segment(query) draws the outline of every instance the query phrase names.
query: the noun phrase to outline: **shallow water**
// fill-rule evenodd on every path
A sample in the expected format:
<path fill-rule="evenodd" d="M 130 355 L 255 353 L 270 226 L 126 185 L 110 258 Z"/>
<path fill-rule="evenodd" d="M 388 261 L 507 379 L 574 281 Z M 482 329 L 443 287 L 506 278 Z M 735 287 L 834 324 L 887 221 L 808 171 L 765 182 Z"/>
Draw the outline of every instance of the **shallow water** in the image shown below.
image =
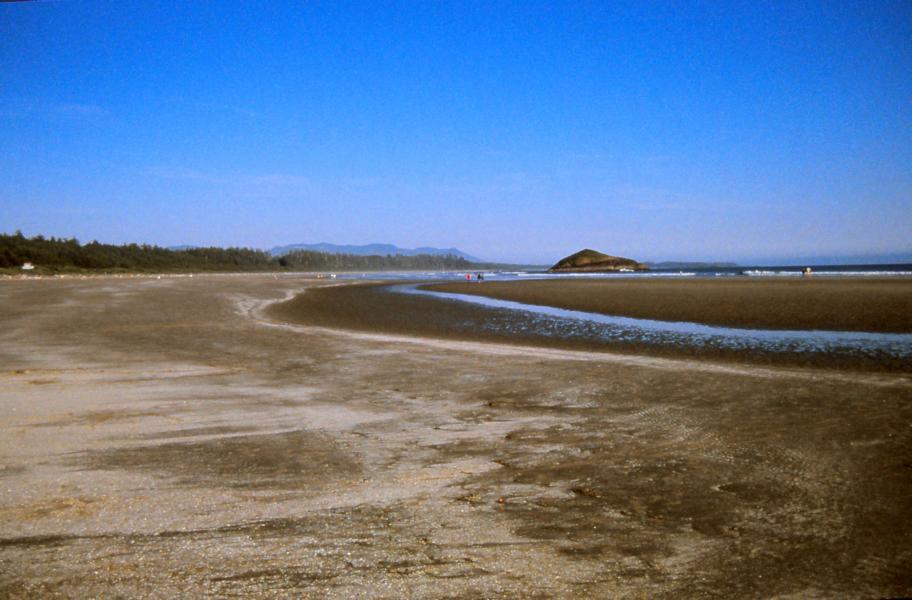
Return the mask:
<path fill-rule="evenodd" d="M 668 278 L 675 279 L 733 277 L 796 278 L 803 277 L 803 266 L 738 266 L 734 267 L 710 267 L 690 269 L 656 269 L 648 271 L 629 272 L 551 273 L 544 269 L 510 270 L 489 270 L 483 269 L 471 271 L 472 279 L 480 271 L 487 280 L 566 279 L 639 279 Z M 912 264 L 873 264 L 869 265 L 810 265 L 815 276 L 850 278 L 912 278 Z M 466 280 L 467 271 L 380 271 L 339 273 L 338 277 L 344 279 L 408 280 L 423 279 L 451 281 Z"/>
<path fill-rule="evenodd" d="M 524 313 L 525 319 L 505 319 L 494 316 L 486 321 L 483 327 L 491 332 L 532 334 L 565 339 L 598 339 L 608 342 L 615 341 L 680 346 L 698 346 L 739 350 L 757 350 L 766 352 L 835 353 L 847 353 L 875 357 L 912 358 L 912 334 L 903 334 L 809 330 L 770 330 L 735 328 L 688 322 L 673 322 L 607 315 L 496 299 L 480 296 L 433 291 L 421 288 L 419 284 L 403 284 L 387 287 L 390 292 L 421 295 L 442 300 L 464 302 L 495 309 L 504 309 Z"/>

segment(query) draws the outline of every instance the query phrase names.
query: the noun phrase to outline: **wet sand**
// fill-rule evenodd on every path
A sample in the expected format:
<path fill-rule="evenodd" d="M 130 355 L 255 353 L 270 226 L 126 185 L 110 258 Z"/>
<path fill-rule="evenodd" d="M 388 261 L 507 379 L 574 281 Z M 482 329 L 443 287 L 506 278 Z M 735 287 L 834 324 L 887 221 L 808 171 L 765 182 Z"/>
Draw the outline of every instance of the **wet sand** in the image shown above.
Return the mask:
<path fill-rule="evenodd" d="M 567 336 L 539 326 L 528 314 L 505 308 L 492 308 L 423 296 L 390 292 L 390 282 L 321 287 L 269 308 L 269 314 L 275 320 L 336 328 L 471 341 L 481 341 L 567 349 L 772 365 L 871 371 L 912 372 L 912 359 L 875 352 L 836 351 L 820 353 L 787 350 L 779 352 L 712 345 L 660 344 L 634 337 L 606 339 L 597 331 Z M 873 282 L 873 286 L 848 282 L 821 282 L 802 288 L 768 280 L 729 284 L 710 280 L 694 282 L 634 281 L 543 281 L 522 282 L 438 283 L 421 286 L 429 290 L 480 295 L 535 304 L 610 314 L 613 309 L 626 316 L 667 320 L 703 319 L 727 326 L 735 323 L 709 317 L 718 313 L 737 319 L 740 306 L 751 320 L 736 324 L 777 322 L 787 329 L 797 329 L 804 324 L 821 324 L 826 319 L 845 330 L 851 324 L 873 328 L 874 322 L 894 326 L 910 319 L 912 304 L 912 286 L 907 282 Z M 837 305 L 846 310 L 834 315 L 831 306 L 822 307 L 821 297 L 838 297 Z M 805 289 L 817 290 L 807 296 Z"/>
<path fill-rule="evenodd" d="M 225 597 L 661 597 L 891 597 L 912 595 L 912 380 L 908 373 L 851 372 L 600 352 L 408 336 L 394 327 L 359 331 L 281 321 L 265 306 L 321 284 L 301 279 L 251 275 L 152 280 L 0 281 L 0 597 Z"/>
<path fill-rule="evenodd" d="M 471 294 L 536 305 L 541 305 L 620 316 L 668 321 L 682 321 L 743 328 L 797 330 L 819 330 L 912 333 L 912 278 L 813 278 L 753 278 L 546 280 L 470 283 L 450 283 L 435 285 L 431 289 L 454 293 Z"/>

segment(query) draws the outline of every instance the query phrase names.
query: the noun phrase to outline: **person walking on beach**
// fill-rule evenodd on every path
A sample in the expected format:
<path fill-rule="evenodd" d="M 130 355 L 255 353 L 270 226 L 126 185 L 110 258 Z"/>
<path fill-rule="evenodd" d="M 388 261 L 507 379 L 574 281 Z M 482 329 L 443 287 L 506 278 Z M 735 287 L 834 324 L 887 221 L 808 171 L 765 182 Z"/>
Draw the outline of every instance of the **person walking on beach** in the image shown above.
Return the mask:
<path fill-rule="evenodd" d="M 471 281 L 472 277 L 470 273 L 467 273 L 466 275 L 466 279 L 467 281 Z"/>

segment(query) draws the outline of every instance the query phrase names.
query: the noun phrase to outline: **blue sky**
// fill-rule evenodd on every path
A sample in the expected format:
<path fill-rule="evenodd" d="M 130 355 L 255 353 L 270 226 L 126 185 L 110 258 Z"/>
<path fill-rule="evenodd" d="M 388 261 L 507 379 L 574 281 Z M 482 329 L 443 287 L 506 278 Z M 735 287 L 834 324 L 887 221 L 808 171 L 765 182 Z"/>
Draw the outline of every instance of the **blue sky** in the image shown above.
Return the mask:
<path fill-rule="evenodd" d="M 257 2 L 60 1 L 0 3 L 0 231 L 126 242 L 264 247 L 298 242 L 393 243 L 403 246 L 454 246 L 490 260 L 550 262 L 586 246 L 639 259 L 750 260 L 912 251 L 912 2 L 739 3 Z"/>

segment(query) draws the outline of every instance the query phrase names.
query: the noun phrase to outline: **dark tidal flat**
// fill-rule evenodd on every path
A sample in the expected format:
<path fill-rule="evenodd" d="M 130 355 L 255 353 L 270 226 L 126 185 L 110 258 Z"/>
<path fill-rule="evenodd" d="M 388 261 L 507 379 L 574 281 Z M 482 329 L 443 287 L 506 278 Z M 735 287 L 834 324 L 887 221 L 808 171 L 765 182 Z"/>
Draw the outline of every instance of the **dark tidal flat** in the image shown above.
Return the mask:
<path fill-rule="evenodd" d="M 653 351 L 634 345 L 606 348 L 476 333 L 491 313 L 450 302 L 390 293 L 374 284 L 327 286 L 307 278 L 249 275 L 151 279 L 0 281 L 0 598 L 150 597 L 609 598 L 892 598 L 912 595 L 912 378 L 900 364 L 891 370 L 849 356 L 817 363 L 733 353 Z M 885 292 L 879 306 L 905 306 Z M 474 289 L 502 293 L 488 282 Z"/>
<path fill-rule="evenodd" d="M 603 280 L 546 280 L 513 282 L 449 283 L 436 285 L 431 289 L 464 294 L 472 294 L 531 304 L 538 304 L 582 311 L 657 320 L 694 322 L 742 328 L 827 330 L 912 333 L 912 278 L 812 277 L 808 278 L 623 279 Z"/>
<path fill-rule="evenodd" d="M 366 283 L 318 288 L 269 309 L 275 319 L 339 328 L 470 341 L 483 341 L 569 349 L 633 353 L 642 355 L 743 362 L 789 366 L 812 366 L 856 370 L 912 372 L 912 339 L 901 342 L 899 351 L 890 353 L 864 348 L 817 348 L 812 353 L 797 345 L 781 344 L 774 352 L 765 347 L 728 343 L 724 340 L 694 340 L 684 336 L 605 335 L 603 330 L 589 324 L 543 319 L 512 309 L 483 307 L 468 303 L 394 292 L 396 285 Z M 912 324 L 912 280 L 851 281 L 846 279 L 784 281 L 763 279 L 742 281 L 583 280 L 464 283 L 436 283 L 418 286 L 424 290 L 476 295 L 524 303 L 630 317 L 760 329 L 811 329 L 905 333 Z"/>

